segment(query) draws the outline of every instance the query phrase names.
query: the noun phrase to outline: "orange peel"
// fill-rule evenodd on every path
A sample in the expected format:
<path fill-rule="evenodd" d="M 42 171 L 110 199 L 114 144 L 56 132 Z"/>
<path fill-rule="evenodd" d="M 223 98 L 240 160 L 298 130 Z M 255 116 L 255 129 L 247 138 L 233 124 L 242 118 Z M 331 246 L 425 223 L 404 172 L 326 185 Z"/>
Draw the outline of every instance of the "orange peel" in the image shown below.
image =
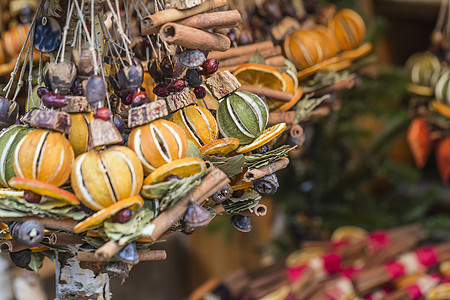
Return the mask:
<path fill-rule="evenodd" d="M 267 143 L 282 133 L 283 133 L 286 128 L 286 123 L 279 123 L 268 128 L 256 139 L 251 143 L 247 145 L 239 147 L 237 151 L 235 152 L 240 153 L 246 153 L 258 148 Z"/>
<path fill-rule="evenodd" d="M 181 178 L 190 176 L 197 173 L 204 171 L 206 168 L 206 163 L 202 159 L 195 157 L 188 157 L 173 161 L 158 168 L 145 178 L 144 185 L 153 184 L 161 182 L 167 177 L 171 175 L 175 175 L 181 177 Z"/>
<path fill-rule="evenodd" d="M 236 149 L 239 145 L 239 139 L 233 138 L 226 138 L 222 139 L 219 139 L 211 142 L 207 144 L 200 148 L 200 151 L 202 156 L 214 154 L 218 154 L 224 156 Z"/>

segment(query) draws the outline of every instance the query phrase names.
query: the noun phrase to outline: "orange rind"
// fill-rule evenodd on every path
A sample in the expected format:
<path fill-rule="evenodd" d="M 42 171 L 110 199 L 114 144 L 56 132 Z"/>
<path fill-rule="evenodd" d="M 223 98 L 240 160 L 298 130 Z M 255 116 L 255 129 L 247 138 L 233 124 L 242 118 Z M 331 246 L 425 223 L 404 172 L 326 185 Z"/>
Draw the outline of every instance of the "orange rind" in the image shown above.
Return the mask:
<path fill-rule="evenodd" d="M 173 161 L 158 168 L 144 179 L 144 185 L 153 184 L 161 182 L 166 178 L 171 175 L 175 175 L 181 178 L 187 177 L 196 174 L 205 170 L 206 168 L 206 163 L 202 159 L 195 157 L 188 157 Z"/>
<path fill-rule="evenodd" d="M 239 145 L 239 140 L 235 138 L 223 138 L 225 139 L 221 139 L 213 141 L 200 148 L 201 155 L 203 156 L 207 155 L 216 154 L 223 156 L 227 155 L 227 154 L 236 149 Z"/>
<path fill-rule="evenodd" d="M 246 153 L 258 148 L 267 143 L 282 133 L 286 128 L 286 123 L 280 123 L 266 129 L 260 136 L 251 143 L 247 145 L 239 147 L 237 151 L 235 152 L 240 153 Z"/>

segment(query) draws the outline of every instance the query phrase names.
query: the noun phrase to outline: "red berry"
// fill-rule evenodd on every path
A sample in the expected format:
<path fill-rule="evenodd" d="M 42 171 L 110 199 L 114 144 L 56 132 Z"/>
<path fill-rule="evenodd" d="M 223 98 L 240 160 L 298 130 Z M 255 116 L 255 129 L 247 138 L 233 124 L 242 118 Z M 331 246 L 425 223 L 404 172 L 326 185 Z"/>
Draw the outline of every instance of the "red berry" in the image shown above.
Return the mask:
<path fill-rule="evenodd" d="M 124 98 L 122 100 L 123 104 L 127 105 L 131 105 L 133 100 L 133 97 L 134 95 L 130 93 L 131 94 L 129 94 Z"/>
<path fill-rule="evenodd" d="M 41 195 L 40 195 L 28 190 L 24 192 L 23 199 L 30 203 L 39 203 L 41 200 Z"/>
<path fill-rule="evenodd" d="M 111 114 L 110 110 L 108 108 L 104 107 L 97 109 L 94 116 L 97 119 L 101 119 L 105 121 L 106 121 L 110 120 Z"/>
<path fill-rule="evenodd" d="M 165 97 L 169 96 L 169 92 L 168 87 L 170 86 L 166 83 L 163 83 L 156 85 L 154 89 L 153 90 L 154 94 L 160 97 Z"/>
<path fill-rule="evenodd" d="M 206 91 L 204 87 L 200 86 L 198 88 L 197 86 L 194 90 L 195 95 L 197 99 L 203 99 L 206 95 Z"/>
<path fill-rule="evenodd" d="M 50 92 L 48 88 L 46 87 L 39 87 L 37 90 L 37 94 L 39 98 L 41 98 L 46 94 Z"/>
<path fill-rule="evenodd" d="M 177 79 L 177 80 L 172 81 L 170 85 L 169 86 L 169 91 L 174 92 L 180 92 L 184 89 L 186 85 L 185 81 L 181 79 Z"/>
<path fill-rule="evenodd" d="M 140 106 L 148 102 L 148 97 L 146 93 L 141 91 L 142 92 L 136 92 L 133 97 L 131 106 L 132 105 L 134 107 Z"/>
<path fill-rule="evenodd" d="M 238 190 L 233 191 L 232 197 L 235 198 L 240 198 L 244 195 L 245 191 L 242 189 Z"/>
<path fill-rule="evenodd" d="M 48 108 L 61 108 L 67 105 L 67 100 L 65 97 L 65 96 L 57 94 L 52 92 L 48 92 L 42 96 L 42 101 L 44 105 Z"/>
<path fill-rule="evenodd" d="M 202 65 L 202 75 L 209 75 L 215 73 L 218 69 L 219 65 L 219 61 L 215 59 L 207 59 Z"/>
<path fill-rule="evenodd" d="M 127 208 L 121 210 L 111 219 L 115 222 L 120 223 L 125 223 L 127 222 L 131 219 L 132 215 L 132 210 Z"/>

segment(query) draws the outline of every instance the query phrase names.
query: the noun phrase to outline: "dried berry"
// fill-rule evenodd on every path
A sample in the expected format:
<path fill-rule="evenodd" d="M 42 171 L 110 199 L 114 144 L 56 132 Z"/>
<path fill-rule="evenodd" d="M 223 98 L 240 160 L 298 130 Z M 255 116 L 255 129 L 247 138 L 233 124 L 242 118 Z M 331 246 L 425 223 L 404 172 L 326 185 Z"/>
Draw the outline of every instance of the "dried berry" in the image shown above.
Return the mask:
<path fill-rule="evenodd" d="M 233 191 L 232 196 L 234 198 L 241 198 L 244 194 L 245 193 L 244 189 L 239 189 L 241 190 L 237 190 Z"/>
<path fill-rule="evenodd" d="M 126 208 L 121 210 L 112 218 L 113 222 L 121 223 L 125 223 L 129 221 L 131 219 L 132 215 L 133 214 L 131 209 Z"/>
<path fill-rule="evenodd" d="M 167 182 L 171 180 L 180 180 L 181 178 L 179 176 L 175 175 L 171 175 L 167 176 L 164 180 L 164 182 Z"/>
<path fill-rule="evenodd" d="M 162 61 L 160 65 L 160 68 L 164 77 L 167 78 L 178 78 L 183 72 L 186 68 L 181 64 L 179 58 L 175 56 L 170 59 L 167 55 Z"/>
<path fill-rule="evenodd" d="M 49 92 L 42 96 L 42 101 L 45 106 L 49 108 L 57 108 L 55 109 L 61 108 L 67 105 L 67 99 L 63 96 L 55 93 Z"/>
<path fill-rule="evenodd" d="M 31 261 L 31 257 L 32 251 L 29 249 L 25 249 L 20 251 L 15 252 L 11 252 L 9 253 L 11 261 L 18 267 L 21 268 L 27 268 L 29 264 Z"/>
<path fill-rule="evenodd" d="M 201 85 L 202 81 L 203 81 L 202 77 L 197 69 L 188 69 L 186 72 L 185 78 L 187 82 L 190 87 L 195 88 Z"/>
<path fill-rule="evenodd" d="M 131 94 L 127 94 L 127 96 L 122 99 L 122 103 L 126 105 L 131 105 L 133 100 L 133 97 L 134 95 L 130 93 Z"/>
<path fill-rule="evenodd" d="M 168 88 L 170 92 L 180 92 L 184 89 L 186 85 L 185 81 L 181 79 L 177 79 L 177 80 L 172 81 Z"/>
<path fill-rule="evenodd" d="M 106 107 L 101 107 L 103 108 L 98 108 L 95 113 L 94 116 L 96 119 L 101 119 L 105 121 L 106 121 L 110 120 L 111 114 L 110 110 Z"/>
<path fill-rule="evenodd" d="M 204 87 L 200 86 L 199 86 L 194 89 L 194 92 L 197 99 L 203 99 L 206 95 L 206 89 Z"/>
<path fill-rule="evenodd" d="M 35 193 L 31 191 L 25 191 L 23 197 L 23 199 L 30 203 L 39 203 L 41 200 L 41 195 Z"/>
<path fill-rule="evenodd" d="M 113 119 L 114 123 L 114 124 L 119 131 L 119 132 L 123 132 L 125 128 L 125 125 L 122 117 L 118 115 L 114 115 Z"/>
<path fill-rule="evenodd" d="M 252 151 L 255 154 L 263 154 L 269 151 L 269 147 L 265 144 L 266 145 L 263 145 Z"/>
<path fill-rule="evenodd" d="M 38 97 L 42 99 L 42 97 L 46 94 L 50 92 L 50 90 L 46 87 L 40 87 L 37 89 L 37 93 Z"/>
<path fill-rule="evenodd" d="M 169 85 L 166 83 L 162 83 L 157 85 L 156 85 L 154 89 L 153 88 L 153 93 L 158 96 L 161 97 L 165 97 L 169 96 L 169 88 L 168 90 Z"/>
<path fill-rule="evenodd" d="M 215 73 L 218 69 L 219 65 L 219 61 L 215 59 L 207 59 L 202 65 L 202 75 L 209 75 Z"/>
<path fill-rule="evenodd" d="M 148 102 L 148 97 L 146 93 L 141 91 L 142 92 L 136 92 L 133 97 L 132 101 L 131 106 L 135 107 L 140 106 Z"/>

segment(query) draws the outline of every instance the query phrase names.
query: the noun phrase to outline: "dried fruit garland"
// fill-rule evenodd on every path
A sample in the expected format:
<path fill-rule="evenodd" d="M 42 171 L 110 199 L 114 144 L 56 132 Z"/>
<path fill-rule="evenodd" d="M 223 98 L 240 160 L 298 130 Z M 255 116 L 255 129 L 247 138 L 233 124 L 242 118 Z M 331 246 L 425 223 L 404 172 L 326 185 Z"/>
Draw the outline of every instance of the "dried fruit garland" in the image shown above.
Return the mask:
<path fill-rule="evenodd" d="M 176 231 L 188 232 L 207 225 L 214 216 L 223 212 L 233 214 L 232 223 L 237 230 L 249 232 L 251 215 L 262 215 L 266 208 L 259 204 L 260 194 L 274 194 L 279 184 L 274 172 L 287 166 L 290 147 L 284 146 L 270 150 L 265 145 L 283 132 L 286 126 L 282 123 L 268 128 L 269 110 L 264 101 L 250 92 L 236 92 L 241 83 L 229 72 L 218 70 L 218 60 L 208 57 L 208 50 L 224 51 L 230 47 L 229 39 L 222 35 L 205 31 L 210 27 L 226 27 L 239 21 L 239 13 L 222 11 L 206 17 L 198 14 L 225 5 L 226 1 L 205 1 L 191 8 L 159 10 L 141 21 L 144 34 L 148 25 L 161 34 L 146 38 L 154 56 L 148 63 L 148 71 L 155 84 L 153 91 L 143 89 L 144 68 L 132 51 L 130 38 L 124 29 L 129 27 L 129 9 L 134 9 L 139 17 L 149 15 L 146 5 L 140 1 L 126 1 L 124 19 L 119 12 L 120 7 L 109 1 L 69 1 L 60 17 L 54 13 L 60 2 L 42 0 L 34 17 L 29 35 L 23 47 L 31 76 L 33 51 L 47 52 L 52 59 L 44 66 L 42 55 L 37 86 L 28 81 L 28 110 L 21 120 L 24 125 L 11 125 L 17 118 L 15 99 L 21 87 L 27 64 L 20 65 L 20 58 L 5 90 L 8 98 L 19 71 L 19 81 L 12 100 L 2 99 L 2 126 L 4 130 L 0 136 L 1 160 L 0 221 L 4 222 L 2 240 L 9 248 L 13 260 L 20 256 L 20 267 L 39 266 L 39 261 L 52 250 L 61 252 L 75 250 L 68 245 L 76 245 L 76 258 L 82 261 L 117 261 L 133 265 L 140 260 L 162 259 L 165 255 L 150 250 L 152 243 Z M 218 107 L 217 111 L 209 109 L 205 97 Z M 44 3 L 53 8 L 51 15 L 44 11 Z M 178 49 L 173 56 L 173 44 Z"/>

